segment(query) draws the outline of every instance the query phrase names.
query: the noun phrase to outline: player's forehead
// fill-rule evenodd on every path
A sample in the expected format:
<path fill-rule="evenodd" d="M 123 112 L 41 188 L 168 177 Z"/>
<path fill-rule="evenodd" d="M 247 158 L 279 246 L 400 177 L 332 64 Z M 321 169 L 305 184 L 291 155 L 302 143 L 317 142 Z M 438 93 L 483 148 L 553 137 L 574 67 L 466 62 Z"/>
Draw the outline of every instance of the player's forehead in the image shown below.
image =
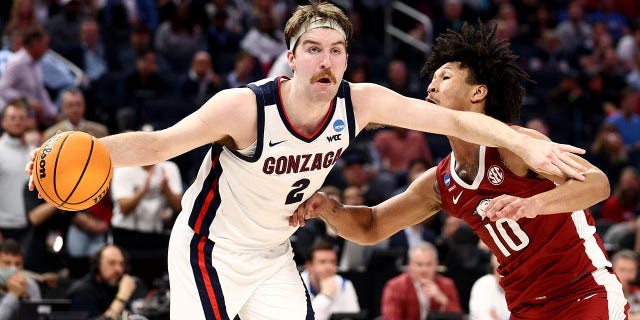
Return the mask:
<path fill-rule="evenodd" d="M 323 46 L 340 46 L 345 47 L 346 43 L 343 35 L 339 31 L 329 28 L 318 28 L 309 30 L 302 35 L 299 40 L 302 45 L 307 45 L 311 44 Z"/>
<path fill-rule="evenodd" d="M 466 69 L 461 68 L 461 63 L 456 61 L 451 61 L 453 62 L 448 62 L 439 67 L 434 73 L 434 76 L 441 75 L 447 73 L 458 73 L 465 72 L 466 74 Z"/>

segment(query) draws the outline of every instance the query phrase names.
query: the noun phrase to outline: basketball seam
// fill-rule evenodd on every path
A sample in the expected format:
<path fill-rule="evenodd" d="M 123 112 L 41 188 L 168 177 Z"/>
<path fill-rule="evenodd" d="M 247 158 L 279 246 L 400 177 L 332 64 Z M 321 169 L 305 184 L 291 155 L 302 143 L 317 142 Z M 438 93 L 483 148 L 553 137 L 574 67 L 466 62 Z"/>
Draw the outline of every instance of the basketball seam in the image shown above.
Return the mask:
<path fill-rule="evenodd" d="M 68 203 L 68 201 L 71 197 L 79 185 L 87 169 L 89 163 L 93 154 L 94 144 L 93 136 L 91 139 L 91 146 L 89 152 L 89 154 L 82 171 L 78 179 L 77 180 L 75 185 L 67 197 L 60 205 L 64 205 Z M 59 156 L 61 152 L 62 147 L 61 145 L 58 155 Z M 56 160 L 56 164 L 57 166 L 57 162 Z"/>
<path fill-rule="evenodd" d="M 63 147 L 66 142 L 73 133 L 74 132 L 70 132 L 70 133 L 66 135 L 60 144 L 54 163 L 53 174 L 53 183 L 54 193 L 57 198 L 62 202 L 57 204 L 56 207 L 59 207 L 65 204 L 62 198 L 58 193 L 57 188 L 57 176 L 56 174 L 59 157 Z"/>
<path fill-rule="evenodd" d="M 81 201 L 77 202 L 66 202 L 71 205 L 75 205 L 83 203 L 93 198 L 98 194 L 103 192 L 107 190 L 102 190 L 105 185 L 110 179 L 110 175 L 112 170 L 112 166 L 110 164 L 109 169 L 109 170 L 106 176 L 101 185 L 95 193 L 89 197 Z M 109 163 L 111 163 L 110 156 L 109 157 Z M 92 136 L 92 140 L 94 139 Z M 93 151 L 92 154 L 93 156 Z"/>

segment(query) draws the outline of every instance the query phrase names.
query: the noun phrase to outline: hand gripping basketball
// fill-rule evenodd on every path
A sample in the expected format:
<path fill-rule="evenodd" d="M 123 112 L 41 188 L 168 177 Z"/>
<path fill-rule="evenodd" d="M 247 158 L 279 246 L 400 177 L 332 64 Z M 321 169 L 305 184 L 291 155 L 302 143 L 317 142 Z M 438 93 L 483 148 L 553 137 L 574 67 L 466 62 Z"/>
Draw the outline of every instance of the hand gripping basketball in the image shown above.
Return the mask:
<path fill-rule="evenodd" d="M 58 133 L 46 141 L 37 151 L 33 160 L 27 168 L 27 172 L 32 171 L 31 177 L 34 185 L 41 197 L 54 206 L 63 210 L 75 211 L 87 209 L 101 200 L 108 190 L 112 176 L 112 165 L 110 156 L 105 146 L 96 138 L 86 133 L 77 131 L 67 131 Z"/>

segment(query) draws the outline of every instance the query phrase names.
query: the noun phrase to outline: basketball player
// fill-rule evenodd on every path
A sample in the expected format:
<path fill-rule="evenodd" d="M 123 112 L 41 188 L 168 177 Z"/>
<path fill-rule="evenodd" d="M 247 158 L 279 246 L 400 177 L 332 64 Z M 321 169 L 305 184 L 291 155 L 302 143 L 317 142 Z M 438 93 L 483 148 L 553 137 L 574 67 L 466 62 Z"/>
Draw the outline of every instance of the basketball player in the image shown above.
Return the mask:
<path fill-rule="evenodd" d="M 620 283 L 613 273 L 601 240 L 595 232 L 594 218 L 584 209 L 607 198 L 609 194 L 608 180 L 604 173 L 580 157 L 573 155 L 574 159 L 589 168 L 583 182 L 538 171 L 526 164 L 522 158 L 509 150 L 471 143 L 449 136 L 452 152 L 435 167 L 428 170 L 415 180 L 405 192 L 374 207 L 342 205 L 320 193 L 313 196 L 298 208 L 291 220 L 292 225 L 298 225 L 303 217 L 321 217 L 344 238 L 364 244 L 376 243 L 407 227 L 417 224 L 442 209 L 454 216 L 463 219 L 499 259 L 500 284 L 504 288 L 512 319 L 625 319 L 628 308 Z M 460 33 L 449 31 L 438 38 L 430 58 L 422 70 L 423 74 L 433 74 L 427 100 L 448 108 L 486 114 L 508 123 L 519 117 L 520 104 L 524 90 L 520 84 L 530 78 L 518 67 L 507 43 L 496 39 L 495 30 L 488 32 L 465 24 Z M 537 139 L 546 140 L 545 136 L 533 130 L 512 126 L 517 131 Z"/>
<path fill-rule="evenodd" d="M 586 169 L 566 152 L 583 152 L 579 149 L 536 139 L 516 132 L 498 121 L 477 113 L 451 111 L 428 102 L 404 97 L 379 85 L 349 83 L 342 80 L 347 64 L 347 48 L 352 32 L 350 21 L 340 9 L 328 3 L 314 2 L 298 8 L 286 24 L 285 39 L 288 46 L 288 62 L 294 73 L 292 78 L 281 77 L 259 81 L 248 87 L 224 90 L 216 94 L 198 110 L 173 126 L 161 131 L 124 133 L 100 139 L 110 151 L 114 166 L 143 166 L 169 159 L 202 145 L 213 143 L 195 180 L 183 196 L 181 212 L 172 231 L 168 255 L 171 292 L 171 312 L 174 319 L 233 319 L 237 314 L 243 319 L 314 319 L 307 292 L 296 268 L 289 239 L 296 229 L 288 225 L 288 216 L 321 186 L 327 174 L 356 135 L 370 123 L 379 123 L 462 137 L 478 143 L 509 147 L 540 171 L 560 175 L 564 172 L 583 179 L 581 171 Z"/>

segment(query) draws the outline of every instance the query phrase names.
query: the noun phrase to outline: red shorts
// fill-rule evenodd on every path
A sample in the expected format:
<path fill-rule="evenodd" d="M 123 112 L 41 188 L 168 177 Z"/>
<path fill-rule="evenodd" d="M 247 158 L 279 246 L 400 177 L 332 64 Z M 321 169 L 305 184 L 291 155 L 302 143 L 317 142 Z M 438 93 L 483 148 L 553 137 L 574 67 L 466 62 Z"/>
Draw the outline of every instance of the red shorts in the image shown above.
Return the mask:
<path fill-rule="evenodd" d="M 530 303 L 525 303 L 512 310 L 510 320 L 536 320 L 545 319 L 550 320 L 554 319 L 563 320 L 571 319 L 582 320 L 621 320 L 628 319 L 627 313 L 629 306 L 623 294 L 622 287 L 615 274 L 607 269 L 601 269 L 593 272 L 573 284 L 567 285 L 565 292 L 557 294 L 552 298 L 540 304 Z"/>

